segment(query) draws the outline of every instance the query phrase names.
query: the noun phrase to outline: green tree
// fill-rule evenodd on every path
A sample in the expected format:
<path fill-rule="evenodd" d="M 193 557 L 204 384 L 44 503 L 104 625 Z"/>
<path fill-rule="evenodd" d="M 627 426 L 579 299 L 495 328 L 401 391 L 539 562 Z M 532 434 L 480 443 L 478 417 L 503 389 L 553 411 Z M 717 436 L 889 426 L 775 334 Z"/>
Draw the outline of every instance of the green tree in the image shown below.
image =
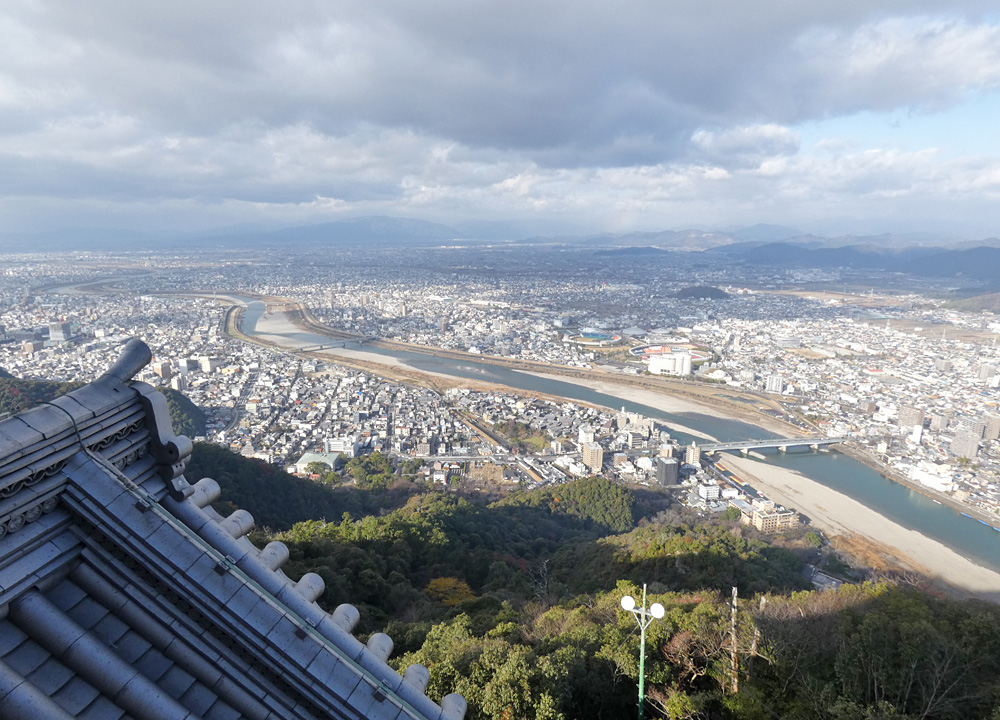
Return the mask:
<path fill-rule="evenodd" d="M 324 462 L 314 461 L 307 464 L 306 469 L 307 473 L 311 475 L 317 475 L 322 476 L 332 471 L 331 466 Z"/>

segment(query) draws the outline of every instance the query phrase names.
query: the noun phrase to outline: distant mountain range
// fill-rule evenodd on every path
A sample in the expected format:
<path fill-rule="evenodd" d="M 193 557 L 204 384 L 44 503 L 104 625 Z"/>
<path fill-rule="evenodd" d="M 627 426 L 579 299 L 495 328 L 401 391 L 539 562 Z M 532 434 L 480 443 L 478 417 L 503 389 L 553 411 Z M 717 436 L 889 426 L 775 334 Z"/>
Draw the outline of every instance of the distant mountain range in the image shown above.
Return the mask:
<path fill-rule="evenodd" d="M 577 246 L 623 257 L 646 257 L 672 252 L 699 252 L 724 257 L 726 262 L 786 268 L 851 268 L 941 277 L 1000 278 L 1000 238 L 972 241 L 930 234 L 818 237 L 790 227 L 763 224 L 723 230 L 693 229 L 615 234 L 526 236 L 522 225 L 485 221 L 452 226 L 412 218 L 367 216 L 309 225 L 280 228 L 255 227 L 246 224 L 196 233 L 145 233 L 129 230 L 70 230 L 44 233 L 0 235 L 0 252 L 23 252 L 85 250 L 121 250 L 131 248 L 240 248 L 385 246 L 390 247 L 413 247 L 452 244 L 498 243 Z"/>
<path fill-rule="evenodd" d="M 966 249 L 950 249 L 938 247 L 912 247 L 905 249 L 888 249 L 872 245 L 829 247 L 783 242 L 779 243 L 737 243 L 708 250 L 705 252 L 726 257 L 728 262 L 739 262 L 752 265 L 765 265 L 778 268 L 817 268 L 822 269 L 849 268 L 874 271 L 897 272 L 930 277 L 962 277 L 981 280 L 1000 279 L 1000 248 L 988 245 Z"/>

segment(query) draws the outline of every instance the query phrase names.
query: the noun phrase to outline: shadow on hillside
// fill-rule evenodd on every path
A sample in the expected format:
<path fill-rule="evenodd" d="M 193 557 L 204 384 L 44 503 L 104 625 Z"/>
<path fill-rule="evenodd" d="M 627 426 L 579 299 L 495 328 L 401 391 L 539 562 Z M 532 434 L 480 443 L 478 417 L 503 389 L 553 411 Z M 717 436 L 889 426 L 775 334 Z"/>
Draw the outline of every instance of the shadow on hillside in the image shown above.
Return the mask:
<path fill-rule="evenodd" d="M 734 585 L 746 593 L 781 592 L 808 589 L 812 587 L 802 574 L 803 563 L 793 552 L 758 541 L 735 537 L 723 526 L 645 526 L 625 535 L 602 539 L 560 549 L 551 560 L 551 575 L 574 593 L 591 593 L 614 587 L 618 580 L 627 579 L 639 584 L 656 583 L 672 591 L 698 591 L 710 589 L 727 594 Z"/>
<path fill-rule="evenodd" d="M 743 608 L 754 620 L 741 636 L 742 669 L 741 690 L 745 707 L 753 706 L 774 717 L 882 717 L 894 716 L 944 718 L 989 717 L 998 698 L 994 680 L 1000 667 L 1000 607 L 977 601 L 956 601 L 935 597 L 916 589 L 877 583 L 859 587 L 787 597 L 768 596 L 766 603 L 748 603 Z"/>

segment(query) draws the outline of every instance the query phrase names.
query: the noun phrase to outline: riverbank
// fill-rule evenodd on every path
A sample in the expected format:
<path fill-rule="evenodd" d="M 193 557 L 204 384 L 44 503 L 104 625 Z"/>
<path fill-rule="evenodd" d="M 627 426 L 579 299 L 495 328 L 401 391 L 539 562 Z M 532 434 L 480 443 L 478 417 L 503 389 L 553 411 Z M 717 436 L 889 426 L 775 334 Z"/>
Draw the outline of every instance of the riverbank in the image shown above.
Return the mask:
<path fill-rule="evenodd" d="M 849 442 L 837 446 L 837 450 L 872 469 L 898 484 L 904 486 L 956 511 L 995 527 L 1000 527 L 1000 518 L 995 514 L 986 512 L 977 507 L 957 500 L 945 493 L 940 492 L 908 478 L 894 469 L 885 465 L 865 449 Z"/>
<path fill-rule="evenodd" d="M 980 595 L 996 592 L 1000 602 L 1000 584 L 981 590 L 963 585 L 961 579 L 948 574 L 951 569 L 962 565 L 956 558 L 968 563 L 970 567 L 978 567 L 952 550 L 950 557 L 928 550 L 915 555 L 906 553 L 912 548 L 922 546 L 920 541 L 903 539 L 889 531 L 887 537 L 872 537 L 866 531 L 866 521 L 871 518 L 876 524 L 893 522 L 859 502 L 851 500 L 853 505 L 834 504 L 830 515 L 824 520 L 827 527 L 842 526 L 841 531 L 831 530 L 831 534 L 837 533 L 842 547 L 857 549 L 860 545 L 877 548 L 874 554 L 867 551 L 857 556 L 863 558 L 881 556 L 875 567 L 883 563 L 887 566 L 909 570 Z M 710 398 L 676 397 L 669 393 L 632 384 L 619 384 L 617 376 L 606 375 L 601 378 L 568 377 L 564 374 L 517 368 L 519 372 L 569 383 L 609 395 L 604 402 L 607 406 L 615 402 L 611 397 L 634 401 L 653 408 L 662 408 L 665 414 L 677 412 L 708 415 L 714 418 L 735 419 L 765 427 L 779 435 L 788 434 L 785 424 L 777 419 L 741 405 L 742 413 L 730 413 L 732 403 L 716 408 Z M 466 379 L 411 367 L 403 360 L 360 349 L 332 348 L 321 352 L 324 359 L 366 370 L 391 379 L 443 389 L 448 387 L 493 388 L 509 389 L 502 381 Z M 285 308 L 273 308 L 259 320 L 257 337 L 292 348 L 315 346 L 316 340 L 313 329 L 306 334 L 297 319 L 289 318 Z M 669 422 L 671 427 L 703 437 L 707 434 Z M 945 545 L 921 535 L 922 542 L 934 543 L 928 547 L 947 549 Z M 552 397 L 512 388 L 510 391 L 533 397 Z M 920 534 L 895 525 L 897 529 L 915 536 Z M 881 473 L 886 469 L 875 464 L 874 469 Z M 470 356 L 461 360 L 476 361 L 480 360 Z M 924 555 L 931 559 L 930 565 L 924 562 Z M 799 508 L 803 502 L 788 503 Z M 567 388 L 563 391 L 573 397 L 573 392 Z M 810 487 L 823 487 L 811 481 Z M 975 555 L 976 550 L 968 550 L 966 554 Z M 761 422 L 766 417 L 774 422 Z M 764 468 L 774 469 L 765 463 Z M 981 567 L 984 572 L 994 572 Z"/>
<path fill-rule="evenodd" d="M 749 409 L 742 412 L 727 405 L 724 410 L 713 404 L 708 399 L 701 401 L 685 396 L 674 395 L 665 390 L 658 390 L 617 382 L 615 376 L 610 376 L 606 379 L 567 377 L 539 371 L 521 371 L 539 377 L 546 377 L 570 383 L 606 394 L 659 409 L 668 414 L 699 414 L 721 419 L 736 420 L 755 425 L 771 432 L 783 435 L 787 434 L 789 429 L 788 424 L 770 416 Z M 713 443 L 717 439 L 671 422 L 671 426 L 690 434 L 709 438 Z"/>
<path fill-rule="evenodd" d="M 441 392 L 457 387 L 486 391 L 504 390 L 527 397 L 537 395 L 489 381 L 466 379 L 443 373 L 413 368 L 399 359 L 361 349 L 331 347 L 320 350 L 305 351 L 303 355 L 370 373 L 393 381 L 422 386 Z M 252 337 L 243 332 L 238 322 L 242 314 L 242 307 L 230 313 L 236 319 L 236 328 L 227 322 L 226 327 L 231 336 L 251 342 L 294 352 L 315 345 L 314 340 L 295 340 L 294 335 L 304 331 L 302 324 L 284 311 L 266 312 L 259 318 Z M 307 332 L 315 332 L 310 328 Z M 562 399 L 551 397 L 557 401 Z"/>
<path fill-rule="evenodd" d="M 739 390 L 727 386 L 701 382 L 694 380 L 644 374 L 623 374 L 599 369 L 556 365 L 530 360 L 471 353 L 393 340 L 368 338 L 324 325 L 320 322 L 301 304 L 293 303 L 286 314 L 290 322 L 301 330 L 340 340 L 364 340 L 375 346 L 390 350 L 399 350 L 437 357 L 494 365 L 525 373 L 593 388 L 589 383 L 607 383 L 620 398 L 623 391 L 648 391 L 664 402 L 678 404 L 688 401 L 693 409 L 672 411 L 665 408 L 665 412 L 692 412 L 751 423 L 784 435 L 803 435 L 803 429 L 768 412 L 781 413 L 784 408 L 772 398 Z"/>
<path fill-rule="evenodd" d="M 933 582 L 994 603 L 1000 603 L 1000 573 L 974 563 L 941 543 L 900 525 L 853 499 L 791 470 L 748 458 L 726 455 L 721 462 L 770 499 L 807 517 L 813 525 L 825 533 L 836 548 L 856 553 L 859 545 L 881 556 L 887 567 L 918 574 Z"/>

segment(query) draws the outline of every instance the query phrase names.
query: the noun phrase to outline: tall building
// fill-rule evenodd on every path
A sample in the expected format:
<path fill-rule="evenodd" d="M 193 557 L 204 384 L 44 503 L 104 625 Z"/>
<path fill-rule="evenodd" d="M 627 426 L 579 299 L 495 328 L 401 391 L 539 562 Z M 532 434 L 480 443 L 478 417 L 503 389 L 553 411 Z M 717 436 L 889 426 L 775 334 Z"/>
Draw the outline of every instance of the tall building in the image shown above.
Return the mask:
<path fill-rule="evenodd" d="M 947 429 L 949 422 L 948 415 L 932 414 L 930 422 L 930 430 L 937 432 Z"/>
<path fill-rule="evenodd" d="M 354 458 L 358 453 L 361 448 L 361 444 L 354 435 L 350 435 L 343 437 L 325 439 L 323 443 L 325 453 L 337 455 L 342 454 L 347 458 Z"/>
<path fill-rule="evenodd" d="M 698 496 L 705 500 L 719 500 L 721 493 L 721 489 L 719 485 L 715 483 L 708 484 L 699 484 L 697 487 Z"/>
<path fill-rule="evenodd" d="M 223 518 L 212 507 L 221 489 L 208 477 L 191 485 L 183 475 L 193 446 L 189 439 L 172 432 L 165 398 L 149 385 L 131 380 L 150 360 L 149 348 L 133 339 L 116 365 L 94 382 L 52 402 L 0 421 L 0 708 L 0 717 L 63 720 L 74 717 L 194 720 L 198 718 L 429 720 L 461 720 L 466 703 L 459 695 L 446 696 L 438 706 L 423 693 L 431 676 L 421 665 L 411 665 L 401 676 L 387 664 L 393 641 L 377 632 L 364 644 L 352 635 L 360 613 L 345 603 L 329 614 L 315 602 L 325 590 L 322 578 L 310 572 L 293 582 L 279 569 L 289 558 L 288 548 L 278 541 L 258 549 L 247 538 L 254 520 L 244 509 Z"/>
<path fill-rule="evenodd" d="M 899 408 L 898 415 L 898 423 L 899 427 L 909 429 L 915 426 L 922 426 L 924 422 L 925 416 L 924 410 L 916 407 L 904 405 Z"/>
<path fill-rule="evenodd" d="M 984 439 L 994 441 L 1000 439 L 1000 416 L 989 416 L 986 421 L 986 427 L 984 435 Z"/>
<path fill-rule="evenodd" d="M 50 342 L 65 342 L 71 338 L 71 333 L 70 324 L 58 322 L 49 324 Z"/>
<path fill-rule="evenodd" d="M 603 466 L 604 451 L 600 444 L 593 442 L 583 444 L 582 457 L 584 465 L 594 472 L 600 472 Z"/>
<path fill-rule="evenodd" d="M 951 443 L 951 453 L 957 457 L 963 457 L 971 460 L 977 457 L 980 438 L 973 431 L 963 430 L 956 434 Z"/>
<path fill-rule="evenodd" d="M 649 360 L 648 368 L 650 373 L 660 375 L 686 376 L 691 374 L 692 370 L 692 355 L 689 353 L 668 353 L 660 355 L 652 355 Z"/>
<path fill-rule="evenodd" d="M 976 436 L 977 439 L 982 439 L 985 434 L 987 426 L 987 422 L 978 418 L 966 417 L 958 417 L 952 419 L 948 426 L 957 432 L 967 432 Z"/>
<path fill-rule="evenodd" d="M 675 458 L 671 457 L 657 457 L 656 462 L 656 480 L 659 485 L 664 486 L 672 486 L 677 485 L 679 464 Z"/>
<path fill-rule="evenodd" d="M 780 393 L 783 391 L 784 381 L 782 377 L 778 375 L 772 375 L 767 377 L 765 390 L 769 393 Z"/>
<path fill-rule="evenodd" d="M 698 466 L 700 463 L 701 451 L 694 441 L 692 441 L 691 445 L 686 448 L 685 453 L 685 464 Z"/>
<path fill-rule="evenodd" d="M 172 376 L 172 372 L 171 363 L 168 361 L 154 362 L 152 365 L 153 372 L 162 379 L 169 380 Z"/>

